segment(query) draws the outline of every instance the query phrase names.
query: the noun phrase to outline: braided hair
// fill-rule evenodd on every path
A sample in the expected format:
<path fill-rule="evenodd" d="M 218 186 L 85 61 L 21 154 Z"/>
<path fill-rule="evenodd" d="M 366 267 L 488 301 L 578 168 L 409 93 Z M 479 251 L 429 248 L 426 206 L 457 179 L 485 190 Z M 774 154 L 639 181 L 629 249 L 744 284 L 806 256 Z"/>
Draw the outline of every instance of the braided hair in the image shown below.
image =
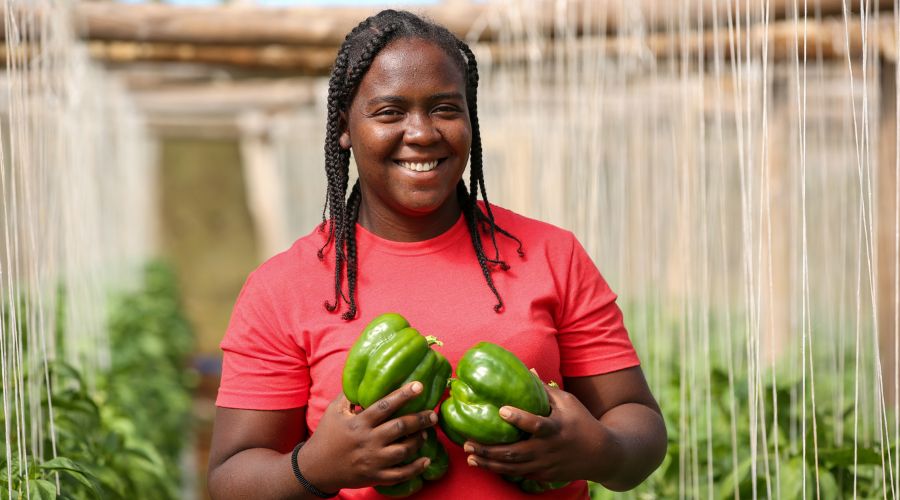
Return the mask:
<path fill-rule="evenodd" d="M 491 266 L 506 270 L 510 267 L 501 259 L 496 239 L 497 232 L 516 241 L 518 256 L 524 256 L 521 240 L 496 225 L 486 191 L 482 163 L 482 149 L 477 111 L 476 93 L 479 79 L 476 59 L 471 49 L 448 30 L 406 11 L 385 10 L 361 22 L 348 33 L 338 52 L 329 81 L 325 147 L 325 166 L 327 177 L 326 199 L 323 209 L 320 231 L 327 231 L 326 241 L 318 251 L 318 259 L 324 259 L 324 250 L 331 244 L 335 250 L 334 301 L 323 304 L 329 312 L 335 312 L 343 301 L 349 308 L 341 317 L 346 320 L 352 320 L 357 314 L 356 291 L 358 273 L 355 229 L 361 201 L 359 181 L 355 183 L 348 197 L 350 151 L 341 147 L 339 143 L 341 132 L 340 114 L 348 110 L 354 94 L 377 54 L 393 40 L 404 38 L 423 39 L 434 43 L 451 57 L 465 77 L 467 102 L 472 132 L 469 188 L 461 179 L 457 186 L 456 195 L 465 219 L 478 262 L 488 286 L 496 299 L 494 310 L 499 313 L 505 305 L 491 277 Z M 486 256 L 482 241 L 481 232 L 488 234 L 494 250 L 493 257 Z M 484 211 L 477 203 L 479 191 L 484 202 Z M 344 293 L 343 280 L 346 275 L 348 293 Z"/>

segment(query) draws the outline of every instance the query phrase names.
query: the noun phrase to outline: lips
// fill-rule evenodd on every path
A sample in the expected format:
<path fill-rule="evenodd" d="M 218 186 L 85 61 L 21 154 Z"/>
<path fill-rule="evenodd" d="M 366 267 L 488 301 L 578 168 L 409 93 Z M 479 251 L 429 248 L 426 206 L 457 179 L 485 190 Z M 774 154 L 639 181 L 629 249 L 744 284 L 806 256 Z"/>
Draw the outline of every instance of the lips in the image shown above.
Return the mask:
<path fill-rule="evenodd" d="M 419 172 L 427 172 L 432 170 L 437 167 L 442 160 L 434 159 L 435 160 L 415 161 L 405 161 L 395 160 L 395 163 L 408 170 Z"/>

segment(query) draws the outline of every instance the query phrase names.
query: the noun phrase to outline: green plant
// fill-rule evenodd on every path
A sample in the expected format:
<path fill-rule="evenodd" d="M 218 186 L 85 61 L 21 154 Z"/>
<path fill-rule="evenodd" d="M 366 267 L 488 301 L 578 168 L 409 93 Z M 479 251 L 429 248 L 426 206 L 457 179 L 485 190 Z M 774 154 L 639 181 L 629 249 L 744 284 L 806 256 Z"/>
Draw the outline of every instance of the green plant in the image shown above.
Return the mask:
<path fill-rule="evenodd" d="M 188 365 L 194 338 L 181 310 L 173 273 L 166 265 L 154 261 L 145 268 L 143 287 L 135 292 L 120 294 L 111 299 L 108 336 L 111 361 L 109 369 L 93 374 L 90 385 L 80 370 L 59 360 L 48 362 L 50 393 L 43 395 L 42 415 L 48 415 L 51 405 L 54 417 L 52 430 L 49 421 L 43 420 L 44 450 L 56 449 L 55 458 L 41 461 L 31 457 L 22 462 L 17 456 L 7 457 L 3 448 L 0 452 L 0 498 L 47 498 L 170 499 L 179 497 L 179 459 L 190 424 L 190 392 L 195 379 Z M 63 287 L 59 287 L 57 330 L 58 347 L 65 348 L 66 332 L 62 327 L 66 308 Z M 44 374 L 24 373 L 25 381 Z M 20 416 L 21 421 L 29 421 L 29 415 Z M 25 332 L 26 325 L 20 325 L 18 332 Z"/>

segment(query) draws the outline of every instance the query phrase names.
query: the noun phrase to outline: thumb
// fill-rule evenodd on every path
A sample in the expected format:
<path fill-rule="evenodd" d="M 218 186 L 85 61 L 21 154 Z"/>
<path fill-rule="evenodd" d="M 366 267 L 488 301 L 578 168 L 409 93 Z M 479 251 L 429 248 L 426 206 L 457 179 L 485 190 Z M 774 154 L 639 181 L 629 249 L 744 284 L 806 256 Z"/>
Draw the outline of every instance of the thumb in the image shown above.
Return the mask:
<path fill-rule="evenodd" d="M 353 414 L 352 408 L 352 404 L 347 398 L 343 392 L 340 392 L 338 396 L 329 404 L 327 411 L 335 411 L 341 414 Z"/>

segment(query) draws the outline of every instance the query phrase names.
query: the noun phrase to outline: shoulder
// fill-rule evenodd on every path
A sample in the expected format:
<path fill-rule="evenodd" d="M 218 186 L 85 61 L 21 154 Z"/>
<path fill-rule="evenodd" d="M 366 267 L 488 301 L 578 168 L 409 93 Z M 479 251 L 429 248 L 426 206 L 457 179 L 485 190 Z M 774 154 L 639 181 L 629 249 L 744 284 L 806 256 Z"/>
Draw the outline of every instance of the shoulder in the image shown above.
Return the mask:
<path fill-rule="evenodd" d="M 308 234 L 299 238 L 287 249 L 267 259 L 249 274 L 245 287 L 254 292 L 266 295 L 273 299 L 279 298 L 293 300 L 313 287 L 320 290 L 323 283 L 327 284 L 333 270 L 331 252 L 326 251 L 323 259 L 318 258 L 318 251 L 326 242 L 327 233 L 319 231 L 318 226 Z"/>

